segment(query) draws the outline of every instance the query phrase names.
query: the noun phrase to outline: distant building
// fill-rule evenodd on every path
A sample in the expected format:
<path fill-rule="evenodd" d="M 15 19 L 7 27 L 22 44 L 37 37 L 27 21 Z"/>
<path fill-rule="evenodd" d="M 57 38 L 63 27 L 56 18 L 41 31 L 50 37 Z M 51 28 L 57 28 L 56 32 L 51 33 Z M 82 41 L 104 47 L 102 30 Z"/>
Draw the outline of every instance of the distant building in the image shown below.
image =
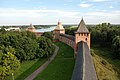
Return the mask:
<path fill-rule="evenodd" d="M 31 32 L 35 32 L 35 28 L 31 23 L 30 25 L 26 30 Z"/>
<path fill-rule="evenodd" d="M 42 32 L 36 32 L 36 29 L 35 28 L 31 23 L 30 26 L 25 30 L 35 33 L 36 37 L 38 37 L 42 35 L 44 33 Z"/>
<path fill-rule="evenodd" d="M 7 29 L 5 28 L 3 28 L 7 31 L 21 31 L 19 27 L 11 27 Z"/>

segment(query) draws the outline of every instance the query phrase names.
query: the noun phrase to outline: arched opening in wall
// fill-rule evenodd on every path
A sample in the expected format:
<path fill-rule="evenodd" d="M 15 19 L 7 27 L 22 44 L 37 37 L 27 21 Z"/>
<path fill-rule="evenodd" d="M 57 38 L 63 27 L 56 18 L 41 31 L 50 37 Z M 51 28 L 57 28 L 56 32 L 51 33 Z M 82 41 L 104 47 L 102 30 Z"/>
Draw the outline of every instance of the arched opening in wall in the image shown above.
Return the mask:
<path fill-rule="evenodd" d="M 85 40 L 87 41 L 87 37 Z"/>

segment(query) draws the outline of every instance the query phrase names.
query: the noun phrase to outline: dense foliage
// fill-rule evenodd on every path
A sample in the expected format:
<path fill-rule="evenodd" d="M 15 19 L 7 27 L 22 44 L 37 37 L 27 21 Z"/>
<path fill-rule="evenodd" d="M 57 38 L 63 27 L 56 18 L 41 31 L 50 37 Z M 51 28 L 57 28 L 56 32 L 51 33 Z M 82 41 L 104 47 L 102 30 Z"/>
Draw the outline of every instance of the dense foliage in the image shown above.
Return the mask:
<path fill-rule="evenodd" d="M 8 47 L 0 46 L 0 80 L 5 78 L 6 76 L 10 75 L 15 72 L 20 68 L 20 63 L 18 59 L 16 59 L 18 58 L 14 56 L 15 51 L 14 50 L 12 47 Z"/>
<path fill-rule="evenodd" d="M 77 32 L 77 27 L 73 28 L 65 28 L 65 33 L 71 35 L 73 35 L 73 37 L 76 30 Z"/>
<path fill-rule="evenodd" d="M 7 31 L 1 30 L 0 33 L 0 79 L 2 79 L 7 76 L 10 75 L 19 69 L 20 65 L 20 62 L 22 62 L 26 60 L 32 60 L 37 58 L 46 57 L 47 57 L 53 53 L 54 48 L 52 43 L 51 40 L 46 37 L 43 36 L 41 37 L 36 38 L 35 34 L 31 32 L 25 31 L 18 32 L 16 31 Z"/>
<path fill-rule="evenodd" d="M 53 36 L 52 32 L 45 32 L 41 35 L 44 36 L 45 36 L 45 37 L 50 39 L 52 41 L 53 40 Z"/>
<path fill-rule="evenodd" d="M 54 49 L 53 44 L 50 39 L 47 38 L 43 36 L 42 36 L 38 38 L 37 41 L 40 49 L 39 50 L 38 54 L 36 55 L 40 56 L 39 55 L 43 57 L 45 56 L 46 57 L 52 54 Z"/>
<path fill-rule="evenodd" d="M 120 26 L 114 25 L 109 24 L 111 23 L 103 23 L 101 24 L 95 26 L 97 27 L 89 27 L 89 29 L 91 33 L 91 40 L 92 44 L 98 44 L 102 46 L 103 47 L 107 47 L 111 49 L 112 52 L 113 50 L 113 56 L 114 54 L 115 58 L 120 58 Z"/>

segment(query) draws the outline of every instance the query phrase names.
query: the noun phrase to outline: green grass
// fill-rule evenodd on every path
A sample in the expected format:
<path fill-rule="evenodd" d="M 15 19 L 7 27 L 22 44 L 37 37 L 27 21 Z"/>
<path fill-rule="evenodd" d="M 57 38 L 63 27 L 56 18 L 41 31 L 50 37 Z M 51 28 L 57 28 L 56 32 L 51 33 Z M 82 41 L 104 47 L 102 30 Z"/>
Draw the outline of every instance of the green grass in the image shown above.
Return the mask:
<path fill-rule="evenodd" d="M 16 73 L 14 74 L 15 80 L 23 80 L 29 75 L 33 72 L 46 61 L 46 58 L 41 59 L 29 60 L 22 63 L 21 64 L 20 70 Z M 9 76 L 5 79 L 8 80 L 13 80 L 12 77 L 13 76 Z"/>
<path fill-rule="evenodd" d="M 57 46 L 59 46 L 59 50 L 57 55 L 53 61 L 49 64 L 47 68 L 40 73 L 34 80 L 70 80 L 72 75 L 73 70 L 75 61 L 74 58 L 74 52 L 72 48 L 65 44 L 61 42 L 56 43 Z"/>
<path fill-rule="evenodd" d="M 93 56 L 95 67 L 96 65 L 97 76 L 98 74 L 99 80 L 107 79 L 105 80 L 119 80 L 120 78 L 120 60 L 114 58 L 113 55 L 112 51 L 107 48 L 103 48 L 97 45 L 93 45 L 91 49 L 94 51 L 95 55 Z"/>

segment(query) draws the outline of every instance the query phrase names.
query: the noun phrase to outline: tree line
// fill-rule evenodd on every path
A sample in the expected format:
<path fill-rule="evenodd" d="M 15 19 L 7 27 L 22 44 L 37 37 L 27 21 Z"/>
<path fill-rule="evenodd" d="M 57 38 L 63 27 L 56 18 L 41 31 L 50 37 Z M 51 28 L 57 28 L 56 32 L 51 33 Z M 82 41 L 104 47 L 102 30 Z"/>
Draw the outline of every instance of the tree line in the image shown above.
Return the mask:
<path fill-rule="evenodd" d="M 0 33 L 0 79 L 4 79 L 7 76 L 12 75 L 10 74 L 14 73 L 19 70 L 20 66 L 20 63 L 24 62 L 26 60 L 32 60 L 37 58 L 41 58 L 50 56 L 53 52 L 54 50 L 54 46 L 51 44 L 53 44 L 51 40 L 46 37 L 50 37 L 45 35 L 49 33 L 44 33 L 42 36 L 37 38 L 34 33 L 27 31 L 18 32 L 16 31 L 9 31 L 1 30 Z"/>
<path fill-rule="evenodd" d="M 104 23 L 96 25 L 96 27 L 89 27 L 89 29 L 91 33 L 91 41 L 92 39 L 91 43 L 94 44 L 98 44 L 103 47 L 107 47 L 110 48 L 113 53 L 114 57 L 115 58 L 119 58 L 120 60 L 120 26 L 118 25 L 112 25 L 109 23 Z"/>

